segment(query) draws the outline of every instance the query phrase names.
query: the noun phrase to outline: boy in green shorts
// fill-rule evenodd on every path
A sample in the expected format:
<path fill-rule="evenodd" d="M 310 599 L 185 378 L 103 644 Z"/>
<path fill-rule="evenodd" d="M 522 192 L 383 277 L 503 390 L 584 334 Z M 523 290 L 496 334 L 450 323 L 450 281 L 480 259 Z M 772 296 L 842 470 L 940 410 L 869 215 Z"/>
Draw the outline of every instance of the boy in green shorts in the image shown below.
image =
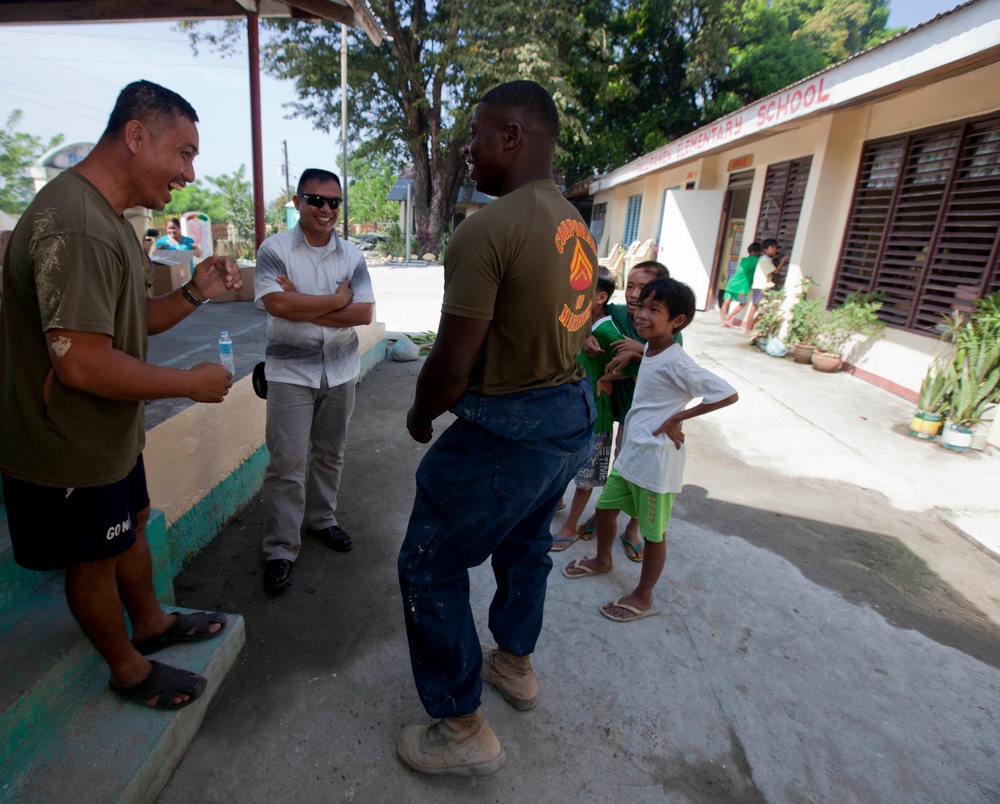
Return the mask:
<path fill-rule="evenodd" d="M 688 286 L 673 279 L 657 279 L 646 284 L 640 296 L 635 315 L 636 331 L 647 340 L 631 409 L 626 419 L 624 444 L 596 506 L 597 554 L 594 558 L 574 560 L 562 570 L 566 578 L 579 579 L 609 572 L 613 567 L 612 552 L 620 510 L 639 520 L 639 529 L 645 543 L 645 556 L 638 586 L 630 593 L 600 607 L 601 614 L 614 622 L 631 622 L 661 613 L 653 607 L 653 591 L 665 565 L 665 536 L 675 495 L 682 488 L 685 454 L 682 421 L 734 404 L 739 396 L 729 383 L 697 365 L 675 341 L 675 335 L 694 318 L 695 296 Z M 685 410 L 687 403 L 700 396 L 703 402 Z"/>
<path fill-rule="evenodd" d="M 594 427 L 594 445 L 591 457 L 579 470 L 574 480 L 575 492 L 563 525 L 553 537 L 553 545 L 549 552 L 562 552 L 581 537 L 588 541 L 592 536 L 592 531 L 587 535 L 582 527 L 578 532 L 577 525 L 595 486 L 603 486 L 607 479 L 610 462 L 614 416 L 612 405 L 612 381 L 603 375 L 614 352 L 612 345 L 624 337 L 607 312 L 606 305 L 615 288 L 615 279 L 608 268 L 600 267 L 591 309 L 592 333 L 604 351 L 593 357 L 583 350 L 577 358 L 586 370 L 594 393 L 597 415 Z M 631 363 L 619 376 L 632 385 L 638 370 L 638 364 Z"/>

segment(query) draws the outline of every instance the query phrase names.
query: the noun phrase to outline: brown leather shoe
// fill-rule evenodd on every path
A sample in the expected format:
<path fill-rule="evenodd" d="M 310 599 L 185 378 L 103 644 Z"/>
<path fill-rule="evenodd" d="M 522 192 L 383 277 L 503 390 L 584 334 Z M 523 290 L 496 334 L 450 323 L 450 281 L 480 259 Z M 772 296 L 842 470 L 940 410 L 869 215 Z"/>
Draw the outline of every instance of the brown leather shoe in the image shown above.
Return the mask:
<path fill-rule="evenodd" d="M 482 644 L 483 662 L 481 676 L 484 681 L 494 686 L 505 700 L 516 709 L 524 711 L 534 708 L 537 703 L 538 689 L 537 678 L 531 666 L 530 656 L 519 657 L 504 648 L 495 648 Z"/>
<path fill-rule="evenodd" d="M 435 722 L 428 726 L 406 726 L 398 733 L 396 739 L 396 748 L 399 758 L 412 769 L 426 774 L 438 775 L 489 776 L 500 770 L 505 765 L 505 753 L 494 733 L 478 708 L 474 713 L 460 717 L 446 718 Z"/>

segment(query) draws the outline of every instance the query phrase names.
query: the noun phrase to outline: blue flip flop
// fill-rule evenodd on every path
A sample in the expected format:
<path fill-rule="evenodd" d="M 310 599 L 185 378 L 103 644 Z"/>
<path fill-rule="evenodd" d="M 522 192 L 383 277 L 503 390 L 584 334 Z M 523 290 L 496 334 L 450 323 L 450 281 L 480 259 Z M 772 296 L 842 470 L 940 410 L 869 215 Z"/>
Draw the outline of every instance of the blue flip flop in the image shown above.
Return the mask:
<path fill-rule="evenodd" d="M 575 543 L 580 537 L 577 535 L 571 538 L 553 536 L 553 544 L 550 548 L 549 552 L 561 552 L 567 549 Z"/>

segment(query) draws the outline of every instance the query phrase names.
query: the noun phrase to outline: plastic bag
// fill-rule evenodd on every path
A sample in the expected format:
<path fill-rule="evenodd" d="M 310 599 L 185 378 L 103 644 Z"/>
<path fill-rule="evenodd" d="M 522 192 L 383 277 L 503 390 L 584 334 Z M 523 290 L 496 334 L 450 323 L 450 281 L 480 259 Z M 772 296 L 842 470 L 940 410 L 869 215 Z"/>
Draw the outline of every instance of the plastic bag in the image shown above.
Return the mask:
<path fill-rule="evenodd" d="M 409 338 L 404 335 L 397 340 L 390 351 L 390 357 L 397 362 L 406 362 L 419 359 L 420 355 L 420 347 Z"/>
<path fill-rule="evenodd" d="M 764 350 L 768 355 L 776 357 L 784 357 L 787 353 L 787 348 L 783 342 L 777 337 L 772 337 L 765 344 Z"/>

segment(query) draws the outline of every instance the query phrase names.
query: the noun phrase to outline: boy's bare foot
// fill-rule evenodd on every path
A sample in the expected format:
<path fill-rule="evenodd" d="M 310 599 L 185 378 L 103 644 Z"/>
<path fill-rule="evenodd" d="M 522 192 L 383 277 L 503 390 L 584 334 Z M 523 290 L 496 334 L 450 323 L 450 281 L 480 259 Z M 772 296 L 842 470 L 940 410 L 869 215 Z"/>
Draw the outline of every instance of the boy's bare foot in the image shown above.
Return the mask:
<path fill-rule="evenodd" d="M 571 523 L 569 528 L 565 522 L 557 533 L 553 535 L 553 544 L 549 552 L 560 552 L 566 550 L 580 538 L 575 528 Z"/>
<path fill-rule="evenodd" d="M 633 592 L 601 606 L 601 613 L 608 619 L 618 622 L 627 622 L 657 615 L 661 612 L 652 608 L 652 596 L 642 597 Z"/>
<path fill-rule="evenodd" d="M 603 562 L 596 557 L 577 559 L 571 562 L 563 568 L 562 573 L 565 577 L 572 579 L 577 579 L 598 574 L 605 574 L 611 571 L 612 567 L 611 561 Z"/>
<path fill-rule="evenodd" d="M 625 549 L 626 556 L 633 562 L 642 562 L 644 557 L 644 550 L 645 542 L 638 530 L 638 523 L 637 519 L 632 518 L 627 525 L 624 533 L 620 537 Z"/>

